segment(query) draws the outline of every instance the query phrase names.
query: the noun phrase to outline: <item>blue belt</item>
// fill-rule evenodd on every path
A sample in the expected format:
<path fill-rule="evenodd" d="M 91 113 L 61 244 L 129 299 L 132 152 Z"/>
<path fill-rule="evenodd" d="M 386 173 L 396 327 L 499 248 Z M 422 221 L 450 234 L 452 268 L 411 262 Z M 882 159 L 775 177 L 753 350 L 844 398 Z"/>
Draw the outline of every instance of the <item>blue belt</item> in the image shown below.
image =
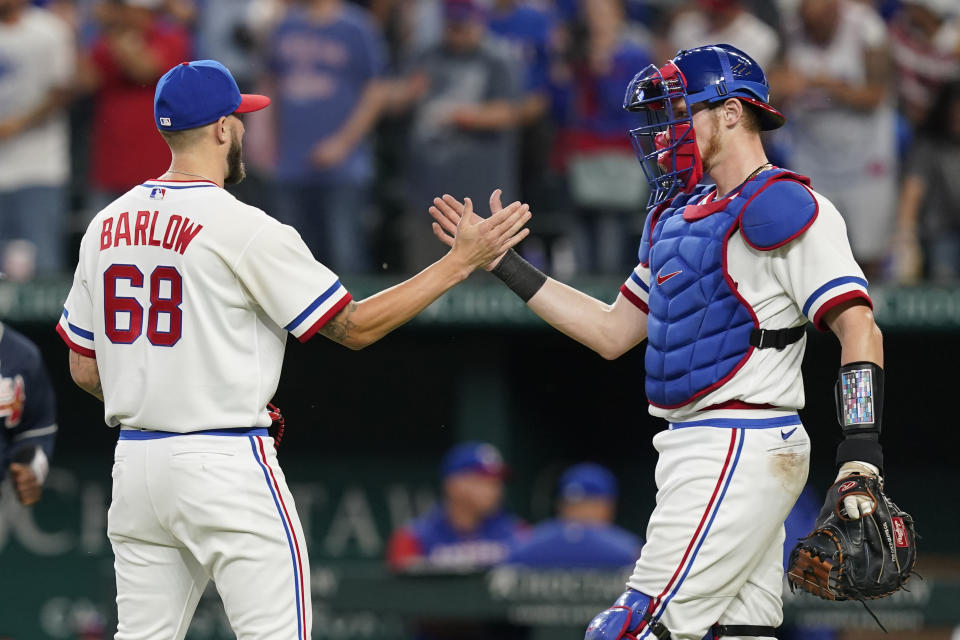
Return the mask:
<path fill-rule="evenodd" d="M 227 436 L 267 436 L 268 432 L 267 428 L 255 428 L 237 428 L 215 429 L 187 432 L 175 432 L 148 430 L 124 429 L 120 431 L 119 440 L 149 440 L 179 436 L 200 435 Z"/>
<path fill-rule="evenodd" d="M 764 429 L 791 426 L 798 426 L 802 424 L 798 415 L 783 416 L 770 418 L 717 418 L 685 422 L 671 423 L 669 427 L 672 430 L 691 427 L 702 426 L 725 428 L 756 429 Z"/>

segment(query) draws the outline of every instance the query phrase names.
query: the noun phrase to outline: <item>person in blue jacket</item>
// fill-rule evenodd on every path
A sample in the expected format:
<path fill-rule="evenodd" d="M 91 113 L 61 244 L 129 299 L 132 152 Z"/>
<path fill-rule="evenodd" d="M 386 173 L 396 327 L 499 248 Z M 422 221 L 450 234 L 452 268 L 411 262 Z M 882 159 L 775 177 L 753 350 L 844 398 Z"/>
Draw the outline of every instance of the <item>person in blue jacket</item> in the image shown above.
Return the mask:
<path fill-rule="evenodd" d="M 620 568 L 633 565 L 640 552 L 642 540 L 633 534 L 613 524 L 619 487 L 614 476 L 606 467 L 591 463 L 581 463 L 568 468 L 558 480 L 558 517 L 537 525 L 529 538 L 514 545 L 507 559 L 507 563 L 535 567 L 590 568 Z"/>
<path fill-rule="evenodd" d="M 55 396 L 38 348 L 22 334 L 0 322 L 0 481 L 9 473 L 11 487 L 19 502 L 27 507 L 40 501 L 43 485 L 49 469 L 49 460 L 52 455 L 57 430 Z"/>
<path fill-rule="evenodd" d="M 501 562 L 506 556 L 511 544 L 527 529 L 523 521 L 503 509 L 503 486 L 507 468 L 499 451 L 489 443 L 471 441 L 457 444 L 445 455 L 440 468 L 443 481 L 443 499 L 426 514 L 413 520 L 394 532 L 388 544 L 387 565 L 395 571 L 467 571 L 484 569 Z"/>

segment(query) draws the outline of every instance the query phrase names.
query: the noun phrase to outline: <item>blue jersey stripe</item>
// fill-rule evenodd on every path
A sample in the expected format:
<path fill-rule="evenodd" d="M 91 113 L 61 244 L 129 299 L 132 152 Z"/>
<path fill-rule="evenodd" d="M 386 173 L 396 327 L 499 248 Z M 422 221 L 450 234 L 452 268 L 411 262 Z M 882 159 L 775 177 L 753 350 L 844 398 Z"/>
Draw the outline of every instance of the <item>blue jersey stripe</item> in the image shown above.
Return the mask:
<path fill-rule="evenodd" d="M 292 321 L 283 328 L 287 331 L 291 331 L 304 321 L 308 317 L 320 306 L 328 299 L 342 286 L 338 279 L 331 287 L 323 293 L 315 300 L 300 314 Z"/>
<path fill-rule="evenodd" d="M 140 187 L 151 188 L 180 189 L 178 190 L 196 188 L 219 188 L 218 185 L 210 184 L 175 185 L 177 186 L 159 183 L 142 183 Z"/>
<path fill-rule="evenodd" d="M 291 535 L 291 531 L 286 518 L 280 505 L 278 497 L 269 476 L 267 468 L 257 451 L 256 440 L 253 436 L 249 438 L 254 456 L 262 470 L 264 477 L 285 531 L 292 560 L 292 564 L 297 615 L 298 632 L 297 639 L 303 638 L 303 632 L 301 616 L 300 591 L 299 575 L 296 555 Z"/>
<path fill-rule="evenodd" d="M 798 425 L 802 424 L 798 415 L 785 416 L 768 418 L 719 418 L 685 422 L 671 423 L 670 428 L 677 429 L 700 426 L 707 426 L 725 428 L 758 429 L 774 428 L 778 427 Z"/>
<path fill-rule="evenodd" d="M 814 301 L 829 289 L 845 284 L 852 283 L 858 284 L 866 288 L 868 284 L 866 280 L 862 278 L 851 276 L 845 276 L 831 280 L 814 291 L 808 298 L 803 306 L 802 311 L 804 316 L 808 316 L 808 312 Z"/>
<path fill-rule="evenodd" d="M 267 428 L 237 428 L 229 429 L 214 429 L 189 432 L 176 432 L 149 430 L 127 429 L 120 430 L 119 440 L 151 440 L 172 437 L 198 435 L 231 436 L 269 436 Z"/>
<path fill-rule="evenodd" d="M 88 331 L 70 323 L 69 320 L 69 315 L 68 311 L 64 308 L 62 315 L 67 321 L 68 328 L 72 331 L 79 336 L 92 341 L 94 340 L 94 334 L 90 331 Z"/>
<path fill-rule="evenodd" d="M 634 271 L 629 278 L 632 280 L 645 291 L 649 294 L 649 288 L 639 277 Z"/>

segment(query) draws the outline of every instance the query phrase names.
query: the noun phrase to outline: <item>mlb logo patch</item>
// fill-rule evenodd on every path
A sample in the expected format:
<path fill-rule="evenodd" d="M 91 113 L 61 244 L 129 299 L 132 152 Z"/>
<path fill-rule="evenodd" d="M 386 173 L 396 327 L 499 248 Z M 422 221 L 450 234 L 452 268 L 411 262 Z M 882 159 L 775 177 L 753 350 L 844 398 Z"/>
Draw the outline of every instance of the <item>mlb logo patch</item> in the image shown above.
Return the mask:
<path fill-rule="evenodd" d="M 171 118 L 167 117 L 161 117 L 159 118 L 160 122 L 160 126 L 171 126 L 172 123 Z"/>
<path fill-rule="evenodd" d="M 152 188 L 151 192 L 149 196 L 151 199 L 160 200 L 164 198 L 165 194 L 165 188 L 154 187 L 156 188 Z"/>

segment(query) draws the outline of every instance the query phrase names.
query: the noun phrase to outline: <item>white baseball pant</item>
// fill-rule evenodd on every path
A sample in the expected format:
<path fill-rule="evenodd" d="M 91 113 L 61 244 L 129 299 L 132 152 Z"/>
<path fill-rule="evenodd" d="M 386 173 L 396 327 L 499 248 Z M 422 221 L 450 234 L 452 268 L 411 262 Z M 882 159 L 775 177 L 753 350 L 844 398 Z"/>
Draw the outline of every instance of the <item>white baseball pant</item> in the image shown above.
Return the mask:
<path fill-rule="evenodd" d="M 305 640 L 310 637 L 312 615 L 309 586 L 309 563 L 299 518 L 276 457 L 273 442 L 264 429 L 229 430 L 234 434 L 205 435 L 211 432 L 160 437 L 154 432 L 124 429 L 117 445 L 113 470 L 113 494 L 108 516 L 108 535 L 114 551 L 117 586 L 118 624 L 116 640 L 179 640 L 184 638 L 200 596 L 212 578 L 222 599 L 231 627 L 239 639 Z"/>
<path fill-rule="evenodd" d="M 653 442 L 660 455 L 656 469 L 657 499 L 647 530 L 647 540 L 628 585 L 652 598 L 651 607 L 654 618 L 662 621 L 676 640 L 701 640 L 713 624 L 779 627 L 782 622 L 782 551 L 785 520 L 806 482 L 810 451 L 810 441 L 796 413 L 766 418 L 728 418 L 675 424 L 655 436 Z M 639 640 L 649 640 L 649 630 L 640 633 Z"/>

